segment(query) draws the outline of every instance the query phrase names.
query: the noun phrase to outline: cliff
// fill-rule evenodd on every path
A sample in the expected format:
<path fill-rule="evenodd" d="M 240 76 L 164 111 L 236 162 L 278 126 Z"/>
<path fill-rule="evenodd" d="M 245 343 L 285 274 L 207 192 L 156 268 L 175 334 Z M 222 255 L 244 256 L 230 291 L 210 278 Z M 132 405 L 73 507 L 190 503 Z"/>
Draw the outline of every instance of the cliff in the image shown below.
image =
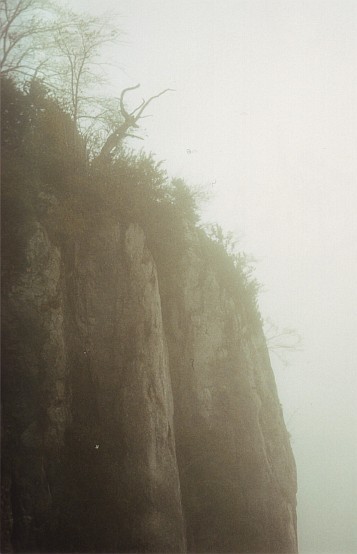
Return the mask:
<path fill-rule="evenodd" d="M 144 230 L 139 216 L 97 218 L 95 224 L 73 229 L 64 216 L 68 198 L 48 191 L 48 166 L 45 187 L 37 174 L 31 178 L 36 184 L 25 191 L 26 181 L 5 164 L 5 176 L 12 186 L 5 189 L 5 204 L 3 262 L 2 445 L 2 552 L 20 552 L 297 552 L 296 525 L 296 478 L 294 462 L 259 317 L 244 299 L 243 288 L 233 289 L 223 276 L 210 242 L 186 217 L 183 231 L 185 248 L 170 247 L 179 253 L 173 267 L 164 262 L 157 245 L 150 234 L 155 227 Z M 9 151 L 8 160 L 20 159 L 21 146 Z M 58 217 L 63 228 L 67 224 L 65 236 L 58 229 Z"/>

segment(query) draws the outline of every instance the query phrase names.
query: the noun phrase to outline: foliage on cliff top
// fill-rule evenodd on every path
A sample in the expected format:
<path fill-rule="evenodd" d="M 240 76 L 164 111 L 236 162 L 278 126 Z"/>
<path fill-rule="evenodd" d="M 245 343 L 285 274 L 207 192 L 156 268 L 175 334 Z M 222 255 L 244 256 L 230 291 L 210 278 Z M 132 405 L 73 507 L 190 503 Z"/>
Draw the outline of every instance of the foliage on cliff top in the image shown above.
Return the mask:
<path fill-rule="evenodd" d="M 229 239 L 218 226 L 205 231 L 199 227 L 198 193 L 193 192 L 182 179 L 170 179 L 166 171 L 153 155 L 142 152 L 136 153 L 123 147 L 109 160 L 94 159 L 89 162 L 84 142 L 70 114 L 66 113 L 54 95 L 35 79 L 21 89 L 10 79 L 4 78 L 2 82 L 3 160 L 3 210 L 7 215 L 4 219 L 4 244 L 13 260 L 21 258 L 23 236 L 32 221 L 38 218 L 44 223 L 52 237 L 64 246 L 85 233 L 95 233 L 98 227 L 117 222 L 123 224 L 135 222 L 142 227 L 147 237 L 149 247 L 156 261 L 162 279 L 169 282 L 180 270 L 180 263 L 184 254 L 192 247 L 192 230 L 198 233 L 202 252 L 224 287 L 247 308 L 253 322 L 260 319 L 257 303 L 258 285 L 252 277 L 250 265 L 244 255 L 236 253 Z M 13 243 L 17 235 L 18 243 Z"/>
<path fill-rule="evenodd" d="M 189 230 L 198 224 L 197 195 L 180 179 L 171 179 L 154 156 L 126 150 L 123 144 L 127 131 L 138 127 L 138 120 L 146 105 L 169 90 L 165 90 L 143 102 L 132 111 L 125 106 L 124 94 L 133 92 L 139 85 L 123 89 L 120 99 L 100 97 L 101 87 L 106 80 L 103 45 L 118 41 L 121 34 L 113 25 L 113 16 L 94 17 L 64 11 L 48 0 L 5 0 L 0 19 L 2 52 L 0 63 L 2 74 L 16 80 L 18 86 L 8 78 L 3 80 L 3 129 L 5 205 L 14 215 L 10 222 L 20 219 L 30 221 L 34 212 L 44 220 L 48 229 L 57 240 L 68 241 L 85 232 L 95 232 L 96 226 L 115 221 L 139 223 L 144 230 L 161 275 L 168 281 L 179 271 L 182 255 L 193 245 Z M 257 305 L 258 284 L 252 276 L 251 266 L 246 257 L 233 248 L 232 237 L 225 236 L 219 226 L 198 233 L 202 254 L 214 269 L 220 282 L 242 304 L 249 306 L 248 312 L 254 320 L 260 320 Z M 103 151 L 112 138 L 114 145 L 104 157 Z M 9 224 L 5 224 L 8 234 L 17 233 Z M 24 232 L 17 230 L 18 237 Z"/>

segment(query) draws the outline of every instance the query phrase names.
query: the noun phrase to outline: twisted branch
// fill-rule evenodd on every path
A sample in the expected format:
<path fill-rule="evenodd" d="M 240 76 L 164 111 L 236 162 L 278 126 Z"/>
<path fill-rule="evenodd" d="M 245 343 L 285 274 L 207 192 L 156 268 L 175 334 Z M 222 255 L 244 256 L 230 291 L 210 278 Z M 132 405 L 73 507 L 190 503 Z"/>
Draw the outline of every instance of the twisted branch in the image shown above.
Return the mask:
<path fill-rule="evenodd" d="M 114 149 L 118 147 L 122 140 L 128 136 L 142 140 L 142 138 L 127 132 L 133 128 L 139 128 L 138 121 L 149 116 L 142 116 L 143 112 L 152 101 L 169 91 L 175 91 L 172 89 L 168 88 L 151 97 L 146 101 L 143 99 L 140 105 L 138 106 L 130 113 L 125 109 L 124 100 L 125 94 L 129 91 L 139 88 L 140 84 L 126 88 L 121 92 L 119 103 L 120 103 L 120 112 L 124 120 L 108 137 L 99 155 L 99 158 L 108 158 Z"/>

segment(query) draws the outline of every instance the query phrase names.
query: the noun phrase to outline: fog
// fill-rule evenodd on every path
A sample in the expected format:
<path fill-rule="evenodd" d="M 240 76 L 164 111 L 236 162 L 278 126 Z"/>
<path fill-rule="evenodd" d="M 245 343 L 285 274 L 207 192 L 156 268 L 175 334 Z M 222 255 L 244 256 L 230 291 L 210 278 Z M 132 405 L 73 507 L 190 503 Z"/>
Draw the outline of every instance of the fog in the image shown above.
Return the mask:
<path fill-rule="evenodd" d="M 105 10 L 118 12 L 118 25 L 124 32 L 122 44 L 107 54 L 118 66 L 110 70 L 113 94 L 117 96 L 124 87 L 141 83 L 140 92 L 132 100 L 148 97 L 168 87 L 176 90 L 163 96 L 150 106 L 153 117 L 145 120 L 145 142 L 130 145 L 154 151 L 172 176 L 183 176 L 189 184 L 203 186 L 212 197 L 202 208 L 202 221 L 216 221 L 239 237 L 240 248 L 256 257 L 256 277 L 265 286 L 259 300 L 263 317 L 269 317 L 281 328 L 295 328 L 302 337 L 303 351 L 290 353 L 285 366 L 273 352 L 271 358 L 298 468 L 298 520 L 300 553 L 357 552 L 357 459 L 356 360 L 357 296 L 356 292 L 357 262 L 356 186 L 357 4 L 355 0 L 223 0 L 122 0 L 72 0 L 71 8 L 98 14 Z"/>

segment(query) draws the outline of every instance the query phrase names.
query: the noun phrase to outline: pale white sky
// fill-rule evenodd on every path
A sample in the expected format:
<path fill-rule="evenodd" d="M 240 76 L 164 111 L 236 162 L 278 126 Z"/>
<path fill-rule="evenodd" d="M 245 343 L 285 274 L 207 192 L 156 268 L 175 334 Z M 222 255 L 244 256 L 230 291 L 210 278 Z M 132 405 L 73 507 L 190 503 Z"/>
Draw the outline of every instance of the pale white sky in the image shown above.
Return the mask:
<path fill-rule="evenodd" d="M 298 467 L 299 480 L 298 511 L 301 554 L 324 552 L 357 552 L 357 459 L 356 364 L 357 295 L 356 290 L 357 266 L 356 182 L 357 172 L 357 0 L 71 0 L 71 8 L 99 13 L 108 9 L 118 12 L 118 26 L 125 31 L 125 41 L 112 56 L 121 68 L 111 72 L 114 94 L 118 96 L 123 88 L 140 82 L 142 86 L 132 103 L 170 87 L 177 90 L 160 98 L 151 108 L 152 118 L 145 120 L 147 138 L 143 146 L 165 161 L 171 175 L 185 177 L 190 184 L 205 185 L 214 195 L 202 214 L 205 220 L 217 221 L 242 238 L 242 247 L 258 259 L 256 276 L 266 286 L 260 302 L 263 315 L 271 317 L 279 326 L 296 328 L 303 337 L 304 351 L 292 356 L 286 370 L 272 355 L 272 361 Z M 185 152 L 187 148 L 197 151 L 190 155 Z"/>

